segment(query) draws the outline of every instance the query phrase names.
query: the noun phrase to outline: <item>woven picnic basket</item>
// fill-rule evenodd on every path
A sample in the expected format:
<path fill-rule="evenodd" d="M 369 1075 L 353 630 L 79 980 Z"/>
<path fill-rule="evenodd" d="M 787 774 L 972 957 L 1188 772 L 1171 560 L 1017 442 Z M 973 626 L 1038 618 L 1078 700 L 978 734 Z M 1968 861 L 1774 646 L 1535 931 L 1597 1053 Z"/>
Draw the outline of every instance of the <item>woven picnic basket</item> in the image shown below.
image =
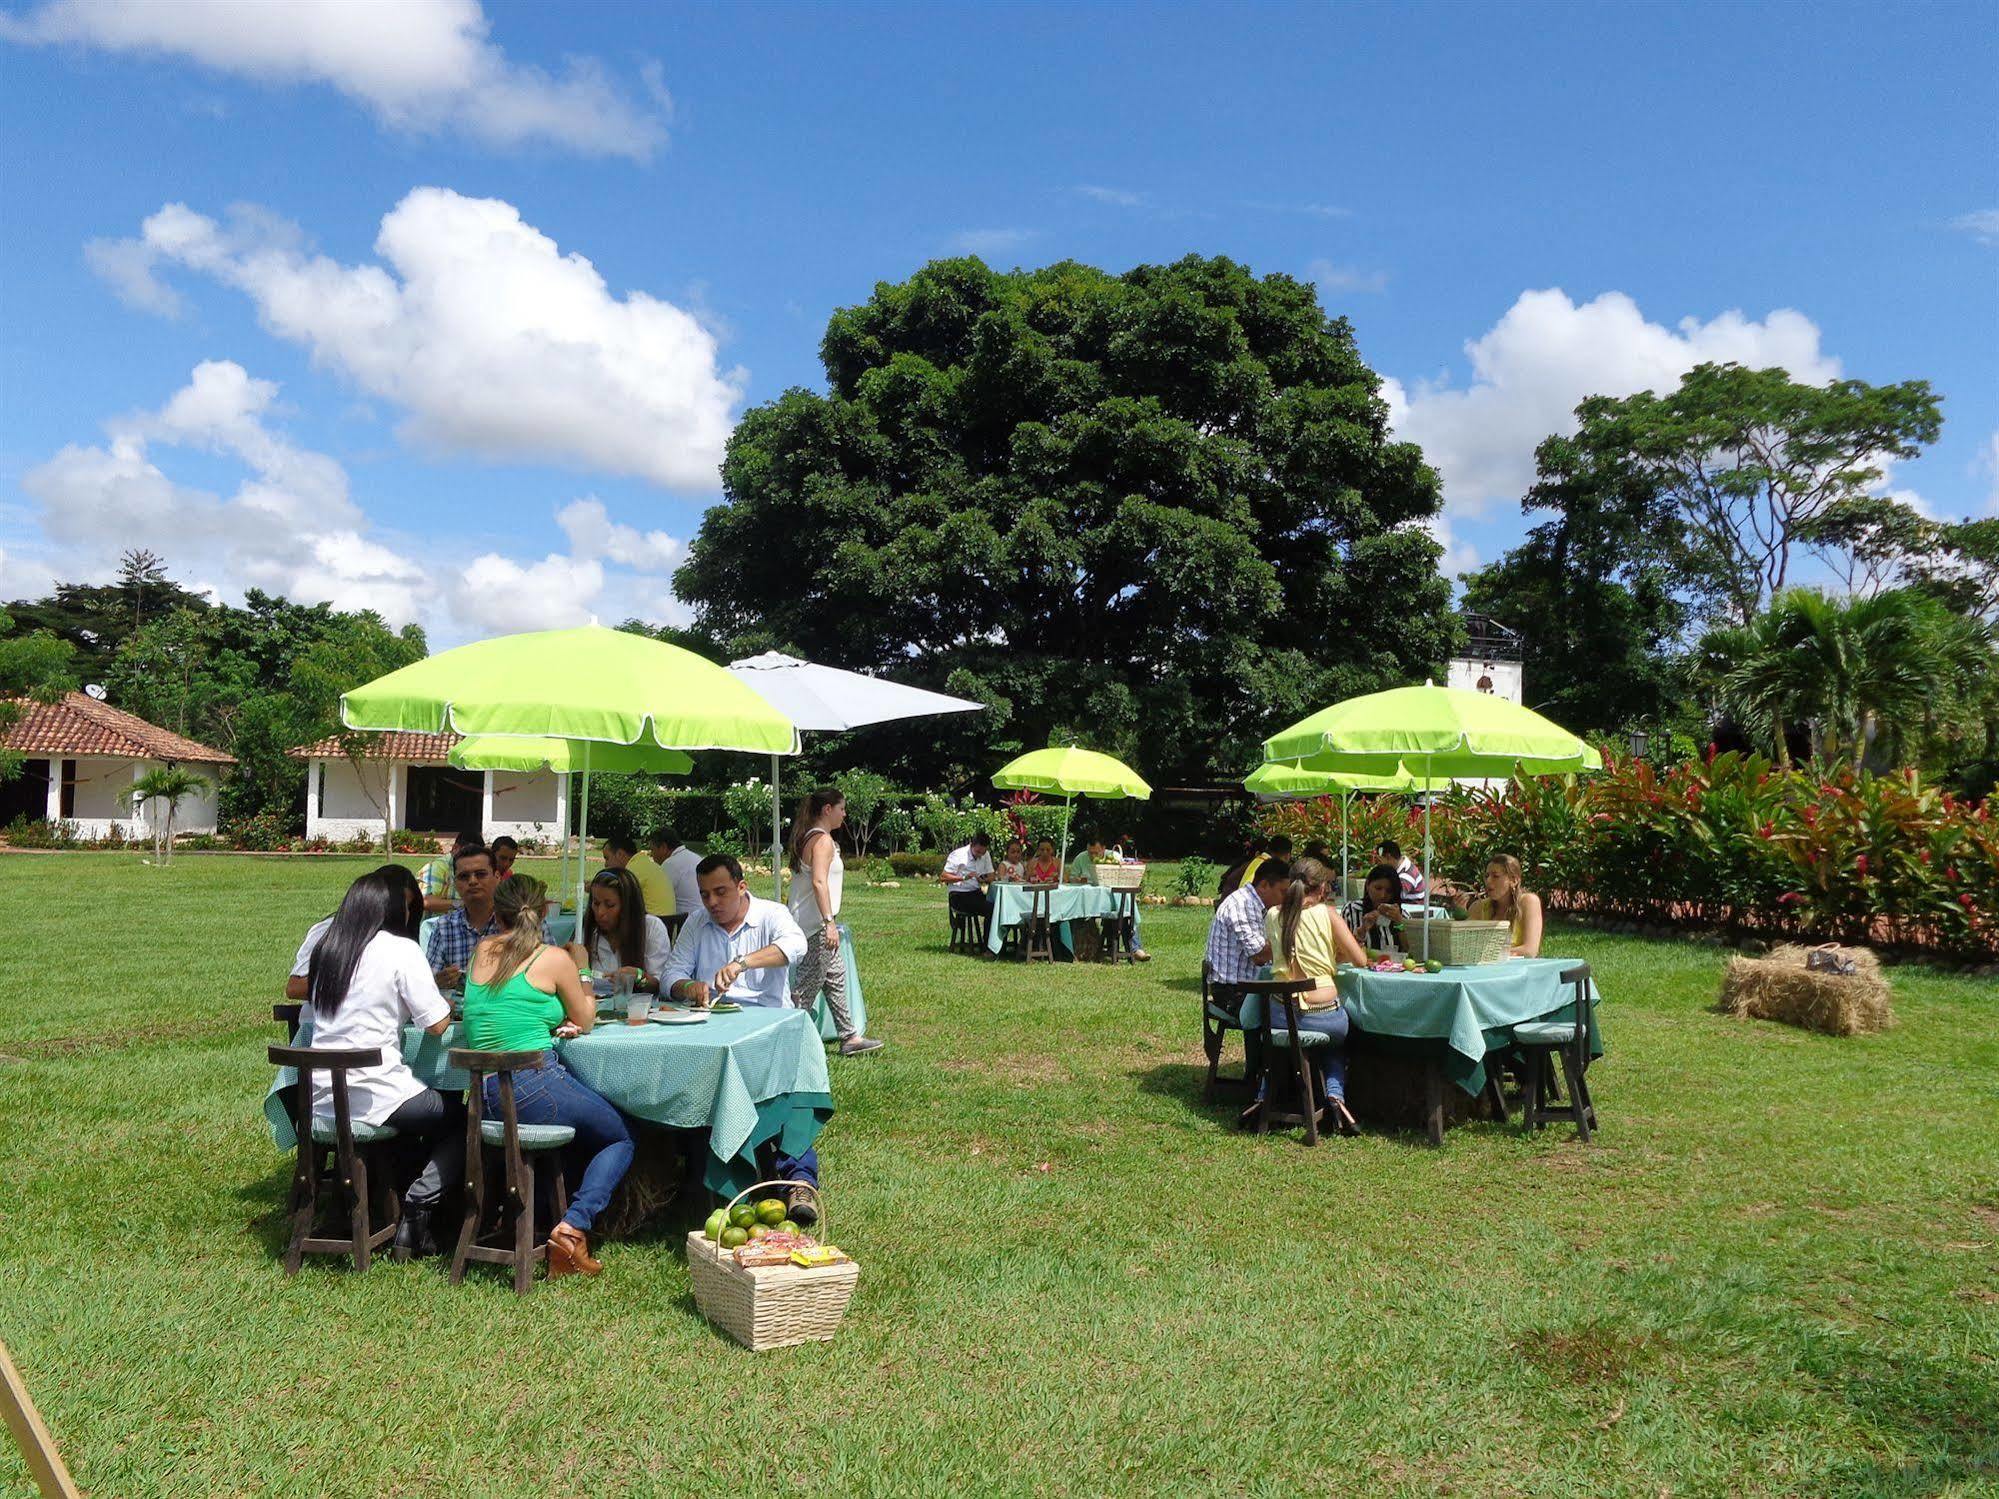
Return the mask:
<path fill-rule="evenodd" d="M 1400 932 L 1400 946 L 1410 957 L 1435 959 L 1447 966 L 1472 966 L 1497 963 L 1507 960 L 1511 947 L 1511 926 L 1507 921 L 1428 919 L 1406 920 Z"/>
<path fill-rule="evenodd" d="M 1098 864 L 1095 870 L 1098 884 L 1103 888 L 1118 890 L 1136 890 L 1141 887 L 1146 869 L 1143 863 Z"/>
<path fill-rule="evenodd" d="M 747 1268 L 737 1264 L 732 1251 L 723 1248 L 698 1229 L 688 1234 L 686 1253 L 697 1308 L 703 1316 L 753 1352 L 832 1338 L 838 1330 L 858 1278 L 859 1266 L 852 1261 L 809 1269 L 790 1265 Z M 806 1187 L 820 1208 L 820 1234 L 826 1222 L 824 1202 L 817 1189 L 801 1181 L 759 1181 L 730 1201 L 728 1209 L 764 1190 Z"/>

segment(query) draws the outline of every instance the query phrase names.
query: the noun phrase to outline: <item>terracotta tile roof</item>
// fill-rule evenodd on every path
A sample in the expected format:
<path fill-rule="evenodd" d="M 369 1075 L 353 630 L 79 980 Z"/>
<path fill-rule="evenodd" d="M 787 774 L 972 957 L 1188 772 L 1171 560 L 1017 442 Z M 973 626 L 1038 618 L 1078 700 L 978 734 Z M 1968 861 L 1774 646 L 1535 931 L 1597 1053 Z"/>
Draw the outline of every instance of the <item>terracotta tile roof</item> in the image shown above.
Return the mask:
<path fill-rule="evenodd" d="M 371 761 L 390 760 L 423 765 L 440 765 L 448 763 L 448 751 L 463 737 L 455 733 L 401 732 L 357 734 L 361 743 L 360 758 Z M 345 754 L 340 740 L 336 735 L 314 743 L 294 747 L 286 753 L 293 758 L 342 758 Z"/>
<path fill-rule="evenodd" d="M 24 701 L 25 714 L 0 738 L 0 746 L 31 756 L 107 756 L 226 765 L 235 764 L 234 757 L 164 729 L 82 693 L 72 691 L 55 704 Z"/>

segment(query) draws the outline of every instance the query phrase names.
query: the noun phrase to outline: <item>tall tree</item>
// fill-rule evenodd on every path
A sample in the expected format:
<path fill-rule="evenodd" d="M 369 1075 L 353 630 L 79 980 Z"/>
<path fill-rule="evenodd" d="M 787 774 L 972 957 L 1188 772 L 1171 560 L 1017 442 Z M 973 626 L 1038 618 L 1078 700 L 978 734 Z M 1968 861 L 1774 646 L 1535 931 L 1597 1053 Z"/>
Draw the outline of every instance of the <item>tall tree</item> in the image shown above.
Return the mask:
<path fill-rule="evenodd" d="M 18 722 L 25 710 L 25 700 L 51 701 L 76 685 L 73 670 L 74 647 L 48 630 L 21 630 L 7 610 L 0 609 L 0 737 Z M 18 753 L 0 746 L 0 782 L 20 774 L 23 757 Z"/>
<path fill-rule="evenodd" d="M 1377 377 L 1362 360 L 1347 321 L 1324 314 L 1310 285 L 1217 259 L 1189 258 L 1116 276 L 1076 263 L 998 274 L 974 258 L 940 261 L 832 316 L 821 347 L 828 393 L 794 389 L 744 416 L 722 468 L 727 503 L 708 512 L 675 583 L 703 630 L 735 647 L 752 635 L 844 667 L 884 667 L 993 705 L 980 724 L 929 723 L 869 741 L 897 748 L 903 773 L 925 779 L 991 769 L 993 754 L 1066 728 L 1159 776 L 1204 775 L 1247 762 L 1270 725 L 1352 692 L 1418 678 L 1447 656 L 1454 626 L 1436 544 L 1420 525 L 1439 510 L 1438 482 L 1413 445 L 1391 441 Z"/>
<path fill-rule="evenodd" d="M 1841 501 L 1858 500 L 1880 481 L 1884 462 L 1913 457 L 1941 431 L 1940 403 L 1924 380 L 1877 386 L 1850 379 L 1819 386 L 1797 382 L 1781 369 L 1751 370 L 1735 364 L 1702 364 L 1686 374 L 1677 389 L 1662 397 L 1648 391 L 1627 398 L 1591 397 L 1575 408 L 1581 428 L 1569 443 L 1571 475 L 1633 476 L 1669 504 L 1708 579 L 1709 595 L 1721 615 L 1746 624 L 1789 580 L 1793 553 L 1807 531 Z"/>

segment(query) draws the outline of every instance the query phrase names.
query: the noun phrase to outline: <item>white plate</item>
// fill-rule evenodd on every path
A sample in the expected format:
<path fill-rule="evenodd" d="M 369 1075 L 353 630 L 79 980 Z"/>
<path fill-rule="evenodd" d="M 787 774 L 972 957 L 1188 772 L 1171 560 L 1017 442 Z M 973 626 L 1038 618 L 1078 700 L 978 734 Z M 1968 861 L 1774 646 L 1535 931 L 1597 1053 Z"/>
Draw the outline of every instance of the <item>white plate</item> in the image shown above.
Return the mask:
<path fill-rule="evenodd" d="M 709 1018 L 707 1014 L 698 1012 L 654 1011 L 649 1018 L 652 1022 L 671 1025 L 685 1025 L 706 1023 Z"/>

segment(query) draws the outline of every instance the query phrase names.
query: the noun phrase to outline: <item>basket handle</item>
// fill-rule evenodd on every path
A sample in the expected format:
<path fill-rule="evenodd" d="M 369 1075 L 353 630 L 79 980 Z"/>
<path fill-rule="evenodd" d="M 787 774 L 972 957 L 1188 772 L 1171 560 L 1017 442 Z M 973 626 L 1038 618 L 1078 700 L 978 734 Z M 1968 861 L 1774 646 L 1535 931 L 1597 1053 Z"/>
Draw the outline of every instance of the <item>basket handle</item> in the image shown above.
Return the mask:
<path fill-rule="evenodd" d="M 745 1199 L 769 1187 L 803 1188 L 811 1194 L 815 1206 L 818 1210 L 818 1226 L 820 1233 L 815 1239 L 824 1234 L 828 1221 L 823 1196 L 817 1186 L 802 1179 L 779 1179 L 757 1182 L 731 1199 L 723 1211 L 730 1212 Z"/>

